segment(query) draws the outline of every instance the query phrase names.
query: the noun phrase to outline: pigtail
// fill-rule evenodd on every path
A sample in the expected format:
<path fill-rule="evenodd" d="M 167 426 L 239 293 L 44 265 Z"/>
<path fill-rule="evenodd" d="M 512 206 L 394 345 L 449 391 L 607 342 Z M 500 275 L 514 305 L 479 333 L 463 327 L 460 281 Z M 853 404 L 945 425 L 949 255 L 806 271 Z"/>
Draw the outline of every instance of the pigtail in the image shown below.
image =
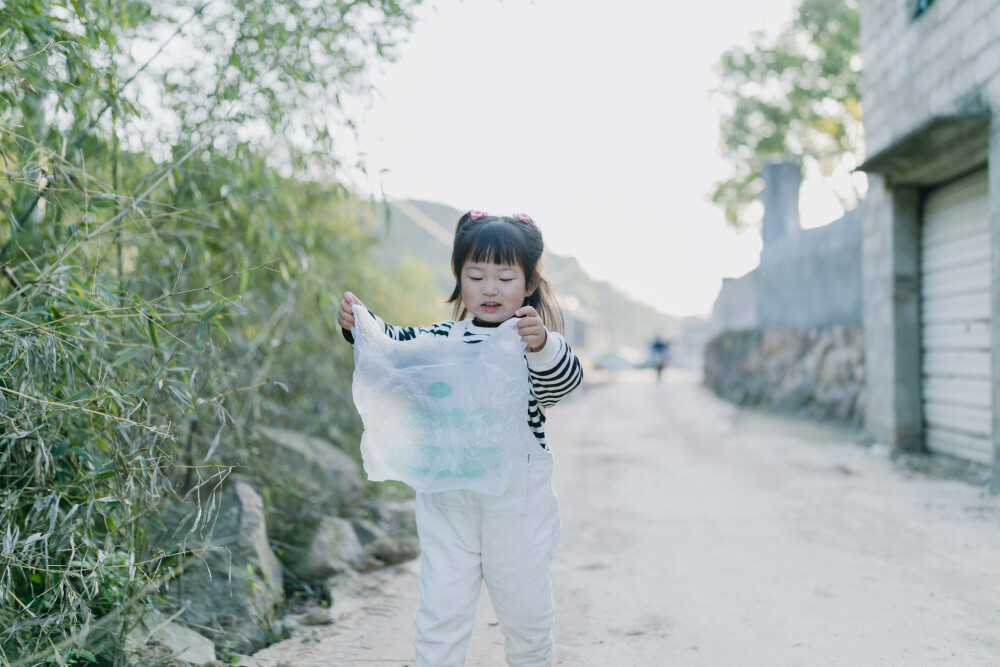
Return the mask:
<path fill-rule="evenodd" d="M 453 303 L 453 312 L 452 317 L 454 321 L 461 321 L 469 314 L 461 299 L 461 289 L 460 285 L 454 289 L 452 294 L 446 302 L 447 303 Z"/>
<path fill-rule="evenodd" d="M 564 330 L 564 317 L 556 297 L 555 288 L 544 278 L 537 274 L 538 282 L 536 289 L 527 299 L 527 304 L 535 308 L 547 329 L 563 334 Z"/>

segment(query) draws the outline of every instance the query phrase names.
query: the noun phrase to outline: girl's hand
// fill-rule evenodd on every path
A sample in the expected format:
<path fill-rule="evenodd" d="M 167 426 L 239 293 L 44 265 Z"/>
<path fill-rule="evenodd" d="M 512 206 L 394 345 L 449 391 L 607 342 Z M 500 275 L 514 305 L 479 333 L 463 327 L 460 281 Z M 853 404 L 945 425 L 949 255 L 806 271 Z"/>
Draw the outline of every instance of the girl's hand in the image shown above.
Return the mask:
<path fill-rule="evenodd" d="M 547 339 L 547 331 L 541 319 L 534 308 L 530 306 L 524 306 L 514 313 L 515 317 L 520 318 L 517 324 L 518 333 L 523 341 L 531 352 L 537 352 L 543 348 Z"/>
<path fill-rule="evenodd" d="M 364 307 L 361 301 L 350 292 L 345 292 L 338 312 L 337 321 L 343 329 L 351 329 L 355 322 L 352 310 L 354 304 Z"/>

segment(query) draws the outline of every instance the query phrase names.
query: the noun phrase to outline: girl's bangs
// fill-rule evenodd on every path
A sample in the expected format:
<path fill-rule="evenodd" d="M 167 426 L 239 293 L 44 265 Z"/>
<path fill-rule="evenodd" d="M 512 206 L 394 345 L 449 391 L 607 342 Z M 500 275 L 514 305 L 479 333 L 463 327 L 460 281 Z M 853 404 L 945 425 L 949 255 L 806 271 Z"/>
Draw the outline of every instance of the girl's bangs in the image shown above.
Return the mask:
<path fill-rule="evenodd" d="M 465 255 L 468 261 L 475 263 L 491 263 L 524 267 L 524 262 L 527 252 L 527 247 L 521 234 L 509 225 L 500 223 L 485 224 L 475 231 L 468 240 L 469 249 Z"/>

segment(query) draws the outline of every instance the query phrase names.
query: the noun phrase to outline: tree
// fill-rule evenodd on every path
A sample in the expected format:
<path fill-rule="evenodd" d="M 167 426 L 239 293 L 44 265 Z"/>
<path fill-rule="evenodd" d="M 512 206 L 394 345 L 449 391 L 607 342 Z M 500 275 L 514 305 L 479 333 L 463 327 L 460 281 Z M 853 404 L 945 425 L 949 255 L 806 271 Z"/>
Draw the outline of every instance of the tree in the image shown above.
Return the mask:
<path fill-rule="evenodd" d="M 711 200 L 724 208 L 727 220 L 735 226 L 748 224 L 746 208 L 761 192 L 761 161 L 766 158 L 787 156 L 800 159 L 808 177 L 811 172 L 829 180 L 836 173 L 845 174 L 855 167 L 863 139 L 861 123 L 859 21 L 857 0 L 802 0 L 795 18 L 776 38 L 755 33 L 750 48 L 736 45 L 723 54 L 716 68 L 722 82 L 717 92 L 725 106 L 720 123 L 721 152 L 729 167 L 729 177 L 715 185 Z M 856 186 L 830 183 L 846 209 L 859 198 Z"/>
<path fill-rule="evenodd" d="M 180 0 L 171 4 L 144 0 L 16 0 L 0 3 L 0 665 L 71 664 L 99 657 L 102 664 L 124 664 L 112 649 L 185 555 L 150 539 L 167 499 L 195 498 L 202 526 L 215 506 L 211 491 L 231 469 L 249 422 L 261 417 L 322 435 L 350 420 L 350 347 L 330 345 L 332 293 L 347 280 L 373 293 L 371 304 L 379 307 L 377 280 L 365 267 L 369 237 L 356 219 L 360 208 L 337 181 L 332 130 L 351 123 L 340 102 L 342 93 L 364 91 L 367 70 L 392 55 L 394 44 L 405 36 L 418 0 Z"/>

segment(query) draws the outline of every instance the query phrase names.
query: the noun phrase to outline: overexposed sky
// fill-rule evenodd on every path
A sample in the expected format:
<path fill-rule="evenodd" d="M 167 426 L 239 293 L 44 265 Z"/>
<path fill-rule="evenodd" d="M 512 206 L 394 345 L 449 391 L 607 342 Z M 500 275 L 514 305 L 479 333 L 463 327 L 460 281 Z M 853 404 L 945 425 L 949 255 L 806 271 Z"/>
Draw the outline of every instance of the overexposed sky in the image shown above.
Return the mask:
<path fill-rule="evenodd" d="M 775 32 L 791 19 L 795 0 L 705 0 L 689 3 L 577 0 L 434 0 L 420 11 L 420 20 L 396 63 L 386 66 L 375 82 L 379 92 L 359 128 L 371 180 L 366 185 L 391 197 L 437 201 L 462 209 L 477 208 L 500 214 L 529 212 L 541 227 L 551 251 L 576 256 L 587 271 L 670 314 L 685 315 L 708 313 L 724 277 L 742 275 L 757 265 L 760 242 L 757 232 L 737 234 L 726 227 L 721 210 L 706 200 L 712 184 L 726 173 L 718 154 L 718 117 L 709 96 L 717 81 L 712 70 L 722 52 L 757 31 Z M 809 224 L 809 203 L 803 200 L 803 221 Z"/>

